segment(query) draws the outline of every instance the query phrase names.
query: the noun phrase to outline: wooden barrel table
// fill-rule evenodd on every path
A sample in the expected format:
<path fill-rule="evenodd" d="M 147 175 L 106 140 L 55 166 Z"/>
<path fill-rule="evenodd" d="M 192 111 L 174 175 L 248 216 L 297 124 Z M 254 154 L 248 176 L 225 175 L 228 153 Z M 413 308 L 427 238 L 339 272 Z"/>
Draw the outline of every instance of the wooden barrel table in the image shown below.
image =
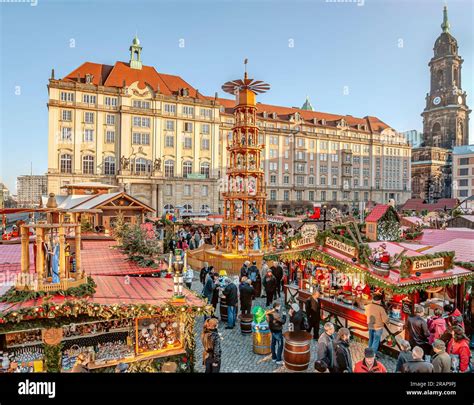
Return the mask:
<path fill-rule="evenodd" d="M 304 371 L 308 368 L 310 360 L 310 347 L 312 336 L 311 334 L 305 331 L 299 331 L 295 332 L 286 332 L 283 334 L 285 342 L 283 356 L 286 368 L 293 371 Z"/>
<path fill-rule="evenodd" d="M 253 340 L 253 352 L 257 354 L 266 355 L 271 353 L 271 333 L 266 323 L 263 327 L 252 324 Z"/>
<path fill-rule="evenodd" d="M 240 325 L 241 333 L 245 335 L 253 333 L 252 332 L 252 324 L 253 316 L 250 314 L 241 314 L 240 317 Z"/>
<path fill-rule="evenodd" d="M 227 309 L 228 307 L 226 301 L 226 297 L 224 296 L 220 298 L 220 315 L 221 321 L 226 322 L 228 319 L 228 314 Z"/>

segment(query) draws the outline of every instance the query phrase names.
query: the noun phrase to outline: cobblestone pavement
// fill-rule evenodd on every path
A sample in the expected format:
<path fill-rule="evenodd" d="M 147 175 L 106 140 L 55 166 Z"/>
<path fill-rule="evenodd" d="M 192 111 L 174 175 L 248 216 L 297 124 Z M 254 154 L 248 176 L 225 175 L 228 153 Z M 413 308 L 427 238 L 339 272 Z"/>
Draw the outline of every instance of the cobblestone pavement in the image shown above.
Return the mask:
<path fill-rule="evenodd" d="M 218 305 L 216 314 L 219 318 L 219 332 L 222 338 L 222 355 L 221 372 L 291 372 L 283 366 L 279 366 L 272 362 L 270 357 L 253 353 L 252 346 L 252 335 L 241 335 L 238 319 L 234 329 L 229 330 L 225 329 L 226 323 L 220 321 L 219 307 Z M 202 364 L 202 345 L 200 339 L 203 323 L 202 317 L 196 321 L 195 329 L 196 339 L 196 372 L 204 372 L 204 368 Z M 351 342 L 351 351 L 354 364 L 362 359 L 365 346 L 357 342 Z M 381 353 L 380 360 L 386 367 L 388 372 L 394 372 L 397 360 Z M 311 345 L 311 355 L 310 366 L 307 372 L 313 372 L 316 352 L 316 341 L 312 340 Z M 202 292 L 202 286 L 199 281 L 195 280 L 192 285 L 192 289 L 198 292 Z M 259 305 L 265 308 L 265 299 L 259 298 L 253 302 L 253 306 Z M 283 294 L 280 300 L 283 305 Z M 287 321 L 284 331 L 287 327 L 288 323 Z"/>

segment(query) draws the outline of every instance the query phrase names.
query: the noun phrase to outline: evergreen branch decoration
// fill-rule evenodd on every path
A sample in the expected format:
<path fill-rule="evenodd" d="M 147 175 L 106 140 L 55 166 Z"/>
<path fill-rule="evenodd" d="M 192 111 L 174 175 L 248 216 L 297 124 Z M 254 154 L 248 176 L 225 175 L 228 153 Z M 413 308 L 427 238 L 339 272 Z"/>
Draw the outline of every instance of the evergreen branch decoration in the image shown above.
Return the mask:
<path fill-rule="evenodd" d="M 61 371 L 61 366 L 62 350 L 63 344 L 61 343 L 57 345 L 53 345 L 43 344 L 44 357 L 45 363 L 45 367 L 47 372 L 56 372 L 56 373 Z"/>
<path fill-rule="evenodd" d="M 58 290 L 51 292 L 24 290 L 18 290 L 14 287 L 11 287 L 4 295 L 0 297 L 0 302 L 15 303 L 33 300 L 43 297 L 45 298 L 57 295 L 80 298 L 81 297 L 92 296 L 95 292 L 96 288 L 96 284 L 92 278 L 93 277 L 87 276 L 87 282 L 79 286 L 70 288 L 66 290 Z"/>
<path fill-rule="evenodd" d="M 345 273 L 359 274 L 365 280 L 368 285 L 389 290 L 396 294 L 409 294 L 417 291 L 421 291 L 428 288 L 449 286 L 458 283 L 474 279 L 474 272 L 459 276 L 454 276 L 448 279 L 426 281 L 414 280 L 408 280 L 400 285 L 395 285 L 385 281 L 378 277 L 371 274 L 369 270 L 350 264 L 341 259 L 337 259 L 326 253 L 315 249 L 309 249 L 298 252 L 286 252 L 276 256 L 285 261 L 310 260 L 314 260 L 323 263 L 328 266 L 335 268 L 339 271 Z M 423 256 L 418 256 L 415 258 L 419 259 Z M 452 252 L 444 252 L 447 253 L 454 253 Z"/>

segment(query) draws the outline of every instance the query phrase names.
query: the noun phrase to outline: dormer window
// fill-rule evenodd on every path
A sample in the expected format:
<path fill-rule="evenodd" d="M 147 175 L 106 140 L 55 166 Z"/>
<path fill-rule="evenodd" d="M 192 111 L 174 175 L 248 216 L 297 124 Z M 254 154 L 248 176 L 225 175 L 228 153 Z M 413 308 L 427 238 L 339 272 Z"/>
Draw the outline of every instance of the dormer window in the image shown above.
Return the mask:
<path fill-rule="evenodd" d="M 322 125 L 326 125 L 326 120 L 325 119 L 321 119 L 320 124 Z"/>
<path fill-rule="evenodd" d="M 263 113 L 263 118 L 268 118 L 268 114 L 265 110 Z"/>
<path fill-rule="evenodd" d="M 187 88 L 181 88 L 179 92 L 180 96 L 184 97 L 188 97 L 189 95 L 189 89 Z"/>
<path fill-rule="evenodd" d="M 279 118 L 278 117 L 276 113 L 274 111 L 272 114 L 272 118 L 275 119 Z"/>
<path fill-rule="evenodd" d="M 86 84 L 91 84 L 93 80 L 93 75 L 91 74 L 86 74 L 85 77 Z"/>

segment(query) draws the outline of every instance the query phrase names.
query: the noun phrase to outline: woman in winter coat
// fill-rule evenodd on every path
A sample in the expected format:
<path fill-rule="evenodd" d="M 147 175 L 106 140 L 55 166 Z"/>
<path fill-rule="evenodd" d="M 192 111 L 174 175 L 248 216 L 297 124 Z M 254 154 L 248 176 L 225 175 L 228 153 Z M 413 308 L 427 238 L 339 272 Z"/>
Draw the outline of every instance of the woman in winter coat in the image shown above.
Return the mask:
<path fill-rule="evenodd" d="M 455 355 L 459 357 L 459 372 L 470 372 L 470 356 L 471 356 L 469 344 L 469 340 L 465 334 L 463 329 L 459 326 L 454 326 L 452 329 L 452 338 L 449 342 L 447 348 L 447 353 L 451 355 Z"/>
<path fill-rule="evenodd" d="M 214 318 L 210 318 L 205 321 L 202 334 L 201 335 L 201 339 L 203 346 L 203 364 L 205 367 L 205 373 L 220 373 L 222 351 L 221 350 L 221 340 L 217 330 L 218 320 Z"/>
<path fill-rule="evenodd" d="M 430 334 L 429 340 L 429 344 L 432 345 L 435 340 L 440 339 L 445 332 L 447 327 L 446 321 L 443 317 L 443 312 L 440 308 L 436 308 L 434 312 L 434 316 L 428 319 L 427 323 Z"/>

